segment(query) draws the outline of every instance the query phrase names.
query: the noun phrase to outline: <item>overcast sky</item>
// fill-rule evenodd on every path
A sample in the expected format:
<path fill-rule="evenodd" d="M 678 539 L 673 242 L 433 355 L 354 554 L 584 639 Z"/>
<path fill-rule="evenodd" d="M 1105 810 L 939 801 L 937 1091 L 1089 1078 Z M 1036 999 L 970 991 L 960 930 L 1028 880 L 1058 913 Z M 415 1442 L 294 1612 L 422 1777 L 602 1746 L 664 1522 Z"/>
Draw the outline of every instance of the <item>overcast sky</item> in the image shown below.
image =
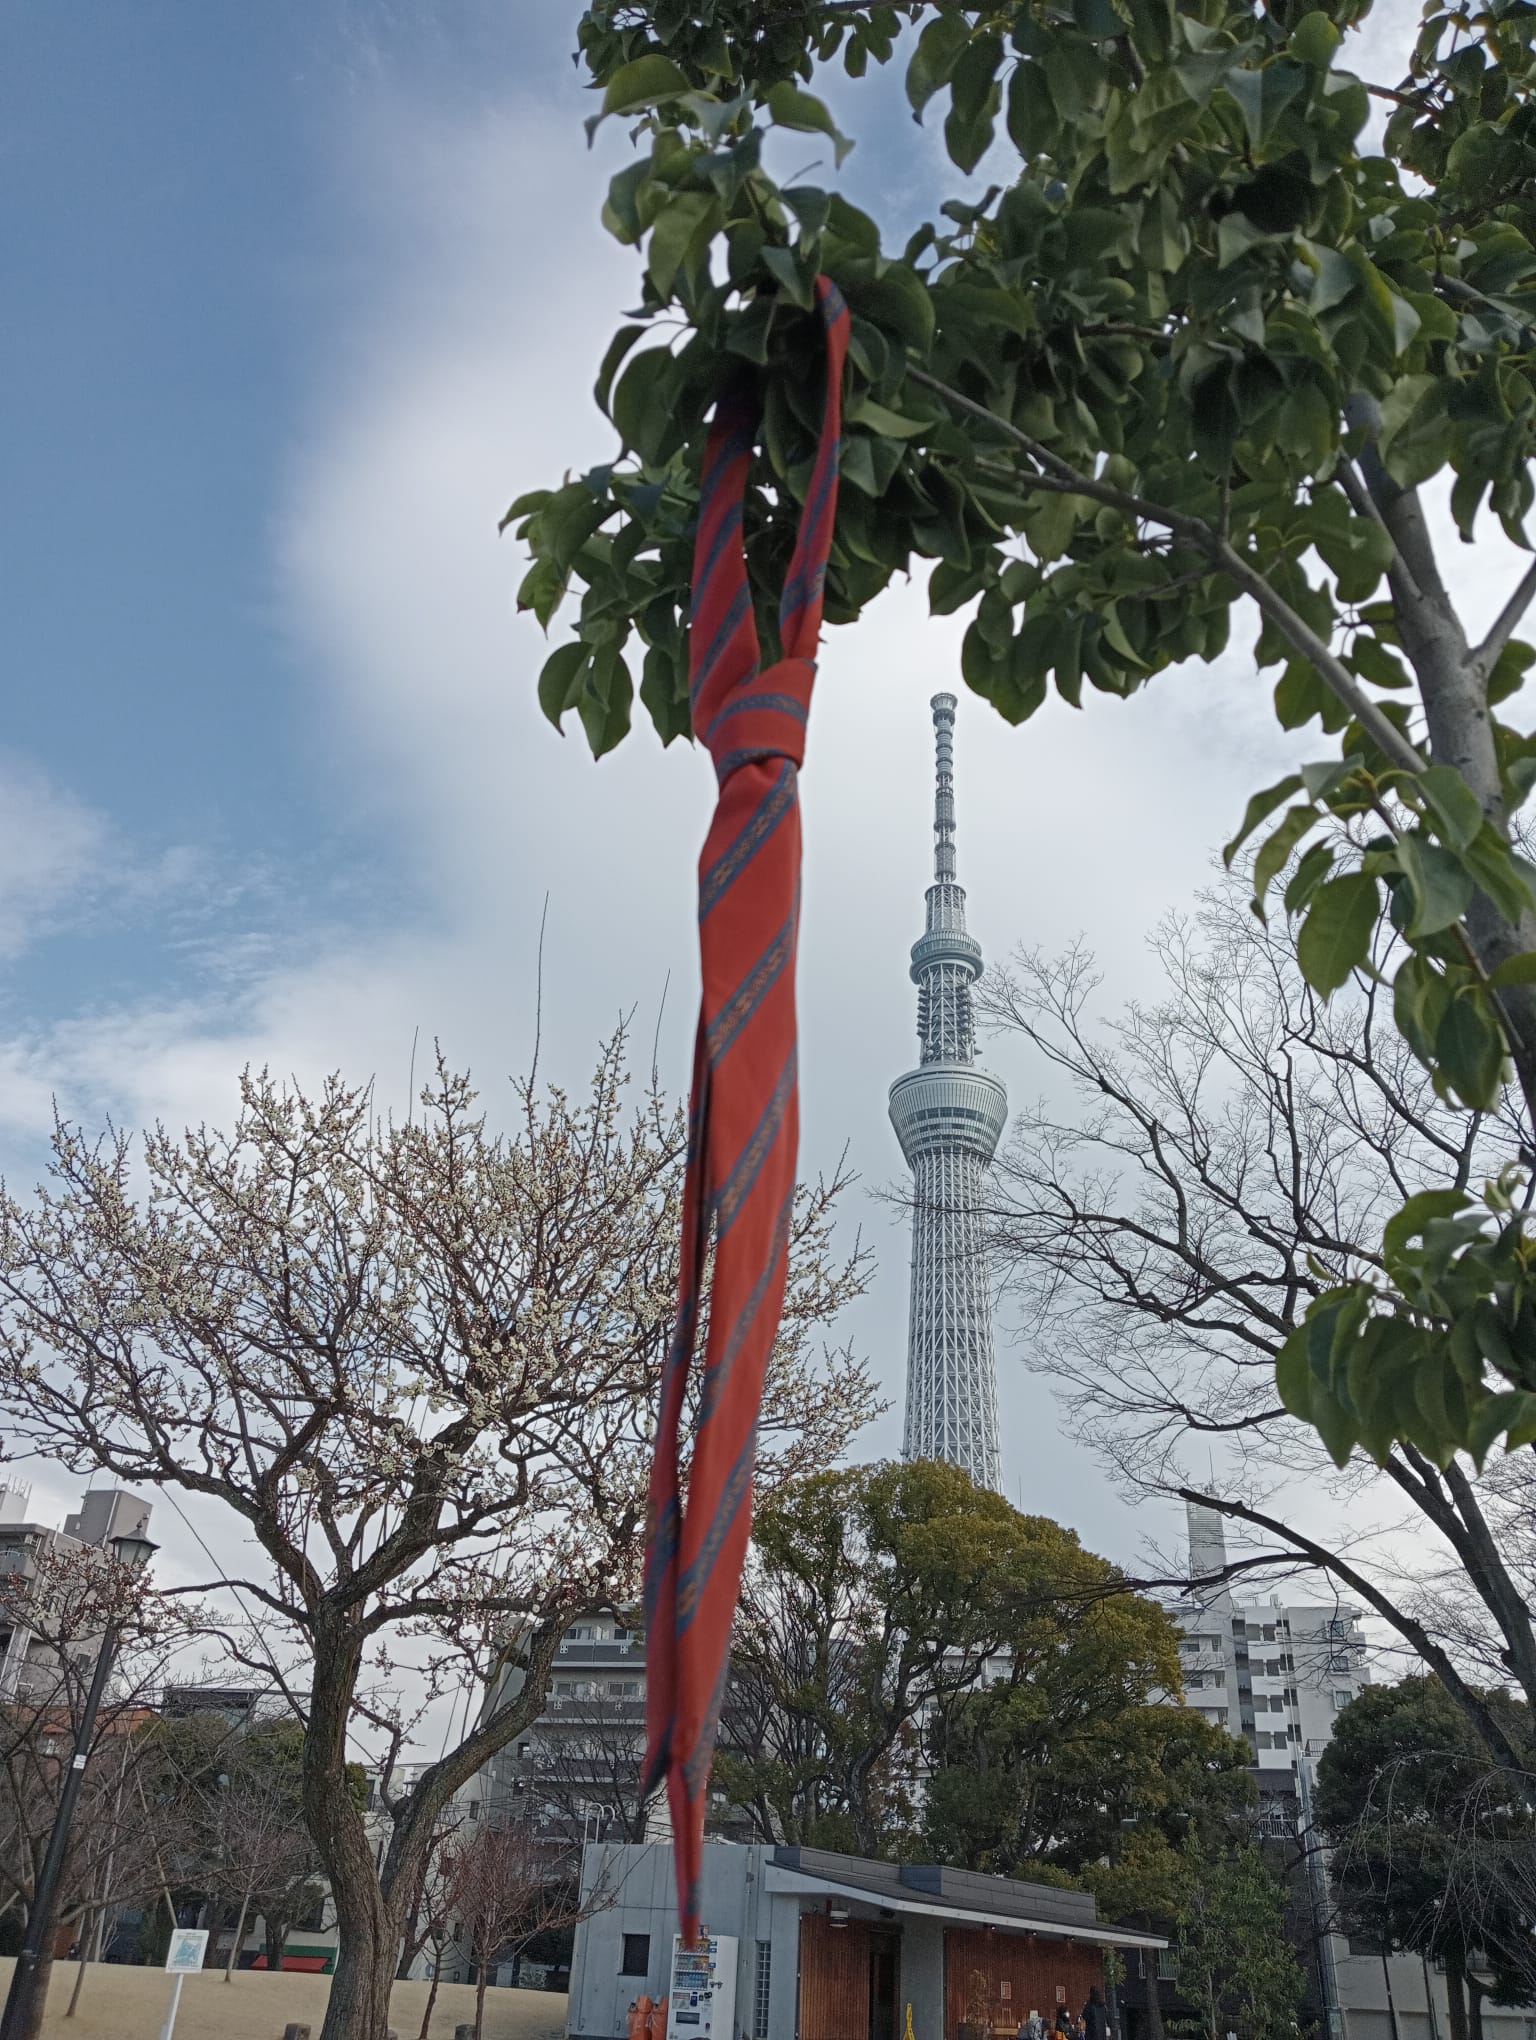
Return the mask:
<path fill-rule="evenodd" d="M 494 1113 L 532 1044 L 534 944 L 546 892 L 545 1068 L 578 1083 L 618 1012 L 636 1006 L 647 1040 L 670 978 L 659 1043 L 664 1076 L 686 1083 L 696 992 L 692 874 L 713 785 L 706 759 L 641 729 L 601 765 L 542 721 L 533 694 L 544 641 L 511 604 L 522 562 L 495 525 L 511 496 L 613 451 L 589 389 L 609 334 L 636 293 L 636 263 L 597 224 L 605 181 L 628 147 L 614 123 L 589 154 L 569 50 L 578 9 L 562 0 L 424 7 L 385 0 L 282 0 L 242 9 L 84 1 L 9 14 L 0 210 L 7 276 L 0 365 L 10 415 L 0 481 L 6 712 L 0 735 L 0 1154 L 11 1180 L 34 1176 L 54 1099 L 88 1121 L 228 1118 L 241 1064 L 376 1077 L 384 1101 L 403 1103 L 415 1033 L 473 1069 Z M 1088 936 L 1119 994 L 1151 984 L 1142 942 L 1159 915 L 1188 901 L 1250 792 L 1318 743 L 1283 740 L 1242 642 L 1215 668 L 1181 669 L 1129 704 L 1092 696 L 1078 715 L 1055 701 L 1014 732 L 958 683 L 960 619 L 931 620 L 915 584 L 826 641 L 803 781 L 806 851 L 800 993 L 805 1167 L 831 1165 L 846 1142 L 867 1187 L 901 1170 L 884 1097 L 915 1054 L 915 996 L 906 972 L 930 867 L 931 692 L 958 691 L 959 870 L 986 953 Z M 1003 1340 L 999 1358 L 1007 1491 L 1125 1559 L 1144 1532 L 1059 1433 L 1049 1393 Z M 899 78 L 837 96 L 855 148 L 842 185 L 894 228 L 925 215 L 955 180 L 899 103 Z M 908 1244 L 888 1210 L 860 1194 L 848 1211 L 874 1238 L 880 1272 L 849 1326 L 895 1405 L 858 1455 L 898 1449 Z M 1508 569 L 1503 546 L 1455 552 L 1473 617 L 1493 610 Z M 1045 1081 L 1024 1058 L 992 1056 L 1017 1102 Z M 39 1512 L 62 1512 L 71 1484 L 38 1468 Z M 196 1556 L 160 1518 L 172 1570 Z M 1401 48 L 1403 8 L 1378 33 Z"/>

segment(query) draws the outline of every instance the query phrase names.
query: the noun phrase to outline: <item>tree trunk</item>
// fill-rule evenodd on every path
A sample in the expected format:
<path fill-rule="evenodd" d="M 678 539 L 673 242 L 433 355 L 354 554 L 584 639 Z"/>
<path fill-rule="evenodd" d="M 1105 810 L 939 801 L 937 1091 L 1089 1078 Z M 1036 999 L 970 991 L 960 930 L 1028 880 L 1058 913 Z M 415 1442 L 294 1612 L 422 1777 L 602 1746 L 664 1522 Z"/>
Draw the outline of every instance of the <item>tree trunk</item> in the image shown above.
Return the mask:
<path fill-rule="evenodd" d="M 270 1972 L 281 1972 L 284 1967 L 284 1956 L 288 1929 L 286 1925 L 267 1922 L 265 1927 L 268 1967 Z"/>
<path fill-rule="evenodd" d="M 1445 1968 L 1450 2030 L 1450 2040 L 1469 2040 L 1466 1996 L 1463 1972 L 1459 1958 L 1447 1956 Z"/>
<path fill-rule="evenodd" d="M 1148 1967 L 1146 2004 L 1147 2010 L 1147 2040 L 1165 2040 L 1159 1993 L 1159 1982 L 1157 1972 L 1158 1957 L 1154 1951 L 1148 1951 L 1144 1958 Z"/>
<path fill-rule="evenodd" d="M 488 1974 L 488 1964 L 482 1959 L 477 1970 L 474 2040 L 482 2040 L 484 2011 Z M 1474 2040 L 1482 2040 L 1480 2030 Z"/>
<path fill-rule="evenodd" d="M 80 1942 L 81 1951 L 72 1992 L 65 2016 L 71 2018 L 75 2016 L 80 1997 L 89 1958 L 85 1946 L 87 1935 L 83 1929 Z"/>
<path fill-rule="evenodd" d="M 1468 1977 L 1469 2014 L 1468 2019 L 1469 2040 L 1484 2040 L 1483 2004 L 1484 1992 L 1475 1979 Z"/>
<path fill-rule="evenodd" d="M 229 1983 L 234 1970 L 237 1966 L 242 1948 L 246 1921 L 252 1889 L 248 1886 L 243 1896 L 235 1929 L 229 1959 L 226 1966 L 224 1981 Z"/>
<path fill-rule="evenodd" d="M 440 1980 L 443 1950 L 440 1945 L 436 1950 L 430 1987 L 424 2012 L 418 2040 L 428 2040 L 428 2034 Z"/>

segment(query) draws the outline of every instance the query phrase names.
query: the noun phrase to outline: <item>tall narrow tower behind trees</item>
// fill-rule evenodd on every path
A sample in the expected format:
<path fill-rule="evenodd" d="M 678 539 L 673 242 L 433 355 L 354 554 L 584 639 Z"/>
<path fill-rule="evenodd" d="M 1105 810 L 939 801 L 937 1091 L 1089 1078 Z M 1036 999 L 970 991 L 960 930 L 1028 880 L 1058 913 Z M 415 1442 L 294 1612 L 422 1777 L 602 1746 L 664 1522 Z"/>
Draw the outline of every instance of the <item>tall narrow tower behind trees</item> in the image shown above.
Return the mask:
<path fill-rule="evenodd" d="M 926 896 L 926 931 L 912 949 L 911 976 L 918 988 L 919 1066 L 897 1080 L 890 1091 L 889 1112 L 915 1183 L 904 1456 L 950 1462 L 965 1469 L 977 1485 L 1001 1491 L 991 1299 L 980 1215 L 986 1174 L 1006 1122 L 1006 1091 L 999 1080 L 975 1066 L 972 988 L 983 969 L 981 947 L 965 928 L 965 893 L 956 881 L 953 769 L 954 695 L 938 694 L 931 704 L 936 735 L 935 874 Z"/>

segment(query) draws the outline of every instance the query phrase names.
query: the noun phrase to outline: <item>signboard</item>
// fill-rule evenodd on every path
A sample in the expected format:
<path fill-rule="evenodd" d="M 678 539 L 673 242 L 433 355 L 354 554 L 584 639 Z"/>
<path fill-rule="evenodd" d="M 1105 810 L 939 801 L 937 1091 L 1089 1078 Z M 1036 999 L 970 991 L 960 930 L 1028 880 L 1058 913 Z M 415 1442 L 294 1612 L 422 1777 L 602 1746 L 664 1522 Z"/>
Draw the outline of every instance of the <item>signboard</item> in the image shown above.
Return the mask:
<path fill-rule="evenodd" d="M 202 1971 L 209 1934 L 207 1929 L 176 1928 L 172 1933 L 165 1968 L 167 1972 L 179 1975 Z"/>
<path fill-rule="evenodd" d="M 733 2040 L 737 1960 L 737 1938 L 714 1935 L 702 1928 L 699 1947 L 684 1949 L 680 1936 L 674 1935 L 670 1991 L 667 2010 L 667 2040 Z"/>

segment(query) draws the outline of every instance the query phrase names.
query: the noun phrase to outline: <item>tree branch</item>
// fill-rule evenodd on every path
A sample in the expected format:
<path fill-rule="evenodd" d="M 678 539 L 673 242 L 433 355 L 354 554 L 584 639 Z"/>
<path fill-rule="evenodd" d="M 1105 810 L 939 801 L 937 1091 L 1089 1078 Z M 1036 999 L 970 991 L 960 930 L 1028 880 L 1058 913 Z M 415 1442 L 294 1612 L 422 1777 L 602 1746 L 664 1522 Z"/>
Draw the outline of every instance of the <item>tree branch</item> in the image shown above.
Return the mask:
<path fill-rule="evenodd" d="M 1461 1708 L 1498 1766 L 1524 1774 L 1525 1760 L 1483 1698 L 1462 1677 L 1447 1653 L 1421 1624 L 1406 1613 L 1345 1560 L 1275 1518 L 1241 1504 L 1182 1487 L 1177 1491 L 1180 1498 L 1249 1524 L 1283 1540 L 1324 1571 L 1344 1582 L 1409 1643 L 1436 1675 L 1449 1695 Z"/>
<path fill-rule="evenodd" d="M 1077 494 L 1173 532 L 1203 553 L 1213 566 L 1253 599 L 1261 612 L 1305 659 L 1395 765 L 1418 775 L 1427 761 L 1362 689 L 1342 662 L 1248 560 L 1202 518 L 1180 512 L 1088 477 L 1019 428 L 922 369 L 908 367 L 908 376 L 957 408 L 989 424 L 1031 456 L 1042 472 L 1026 478 L 1034 485 L 1054 493 Z"/>
<path fill-rule="evenodd" d="M 1536 599 L 1536 562 L 1526 572 L 1483 641 L 1473 652 L 1468 663 L 1468 676 L 1478 687 L 1485 686 L 1496 662 L 1532 601 Z"/>

